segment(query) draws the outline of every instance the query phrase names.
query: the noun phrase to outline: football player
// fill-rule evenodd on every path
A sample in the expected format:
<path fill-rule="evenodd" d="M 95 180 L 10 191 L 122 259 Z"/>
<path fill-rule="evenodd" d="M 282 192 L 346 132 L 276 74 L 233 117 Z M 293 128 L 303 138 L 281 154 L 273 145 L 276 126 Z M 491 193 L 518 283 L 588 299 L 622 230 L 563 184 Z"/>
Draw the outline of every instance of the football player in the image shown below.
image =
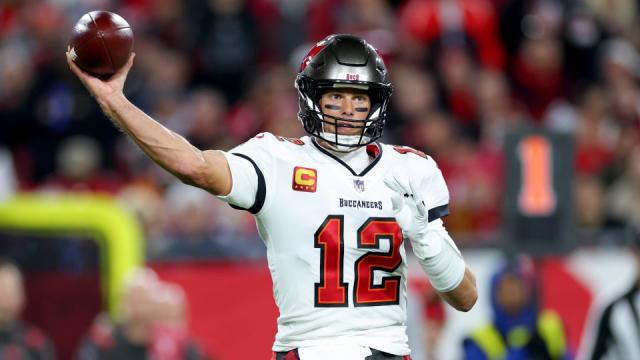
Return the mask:
<path fill-rule="evenodd" d="M 300 101 L 299 119 L 309 136 L 298 139 L 288 139 L 265 132 L 227 152 L 212 150 L 200 151 L 181 136 L 162 126 L 133 105 L 123 94 L 124 82 L 133 62 L 134 54 L 126 66 L 107 81 L 84 74 L 67 55 L 70 67 L 96 99 L 107 116 L 133 139 L 149 157 L 184 182 L 207 190 L 233 206 L 254 213 L 260 235 L 266 245 L 276 304 L 279 308 L 278 329 L 273 349 L 275 359 L 408 359 L 410 353 L 406 332 L 407 310 L 407 267 L 403 239 L 410 239 L 414 252 L 434 287 L 449 304 L 462 312 L 471 309 L 477 298 L 475 280 L 454 243 L 444 228 L 440 218 L 448 214 L 448 191 L 441 173 L 433 159 L 411 148 L 387 145 L 377 142 L 383 132 L 391 91 L 385 64 L 374 48 L 362 39 L 349 35 L 332 35 L 317 44 L 303 60 L 295 83 Z"/>

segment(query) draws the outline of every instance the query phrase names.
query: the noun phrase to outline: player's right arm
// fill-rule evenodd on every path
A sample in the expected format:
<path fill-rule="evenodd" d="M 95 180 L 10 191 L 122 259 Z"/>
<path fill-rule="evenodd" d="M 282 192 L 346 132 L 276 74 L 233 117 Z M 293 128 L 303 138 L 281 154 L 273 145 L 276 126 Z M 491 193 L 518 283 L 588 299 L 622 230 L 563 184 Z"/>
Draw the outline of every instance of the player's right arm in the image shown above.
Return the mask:
<path fill-rule="evenodd" d="M 123 131 L 155 162 L 185 183 L 202 188 L 216 195 L 226 195 L 230 192 L 232 185 L 231 174 L 227 160 L 222 152 L 214 150 L 201 151 L 189 143 L 185 138 L 161 125 L 134 105 L 124 96 L 123 89 L 127 75 L 132 66 L 135 54 L 131 55 L 126 65 L 110 78 L 104 81 L 88 74 L 77 67 L 67 51 L 67 61 L 72 71 L 81 81 L 98 103 L 105 114 Z"/>

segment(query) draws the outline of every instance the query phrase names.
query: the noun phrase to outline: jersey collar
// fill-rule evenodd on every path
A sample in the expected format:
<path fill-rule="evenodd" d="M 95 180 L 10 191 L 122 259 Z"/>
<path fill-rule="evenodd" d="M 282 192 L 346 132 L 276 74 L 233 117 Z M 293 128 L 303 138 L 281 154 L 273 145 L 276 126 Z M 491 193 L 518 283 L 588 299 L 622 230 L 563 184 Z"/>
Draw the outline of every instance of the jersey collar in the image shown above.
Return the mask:
<path fill-rule="evenodd" d="M 363 171 L 358 174 L 347 164 L 338 157 L 317 143 L 316 139 L 312 137 L 312 143 L 319 151 L 333 159 L 339 163 L 351 172 L 355 176 L 361 177 L 368 173 L 374 166 L 378 163 L 382 156 L 382 148 L 377 142 L 366 145 L 366 151 L 368 155 L 375 158 Z"/>

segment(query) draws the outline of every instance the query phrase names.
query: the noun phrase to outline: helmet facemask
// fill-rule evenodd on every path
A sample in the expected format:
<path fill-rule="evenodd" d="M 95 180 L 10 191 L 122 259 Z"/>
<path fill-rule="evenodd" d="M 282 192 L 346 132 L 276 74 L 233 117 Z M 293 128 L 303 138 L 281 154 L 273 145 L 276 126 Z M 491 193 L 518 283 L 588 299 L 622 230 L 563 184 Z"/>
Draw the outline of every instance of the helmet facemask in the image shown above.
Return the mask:
<path fill-rule="evenodd" d="M 334 83 L 311 87 L 316 89 L 312 94 L 304 93 L 298 88 L 300 103 L 300 118 L 306 131 L 317 138 L 322 140 L 334 150 L 342 152 L 348 152 L 375 141 L 381 137 L 386 117 L 381 115 L 385 113 L 388 101 L 380 101 L 385 97 L 379 94 L 389 90 L 378 86 L 376 90 L 371 89 L 376 85 L 361 84 Z M 325 114 L 321 108 L 320 101 L 322 94 L 333 89 L 347 89 L 366 90 L 370 100 L 367 118 L 363 120 L 358 120 Z M 351 135 L 339 134 L 339 128 L 358 128 L 362 130 L 357 134 Z M 331 125 L 334 129 L 328 132 L 325 125 Z M 300 78 L 297 83 L 306 81 Z M 314 81 L 309 79 L 305 80 Z"/>

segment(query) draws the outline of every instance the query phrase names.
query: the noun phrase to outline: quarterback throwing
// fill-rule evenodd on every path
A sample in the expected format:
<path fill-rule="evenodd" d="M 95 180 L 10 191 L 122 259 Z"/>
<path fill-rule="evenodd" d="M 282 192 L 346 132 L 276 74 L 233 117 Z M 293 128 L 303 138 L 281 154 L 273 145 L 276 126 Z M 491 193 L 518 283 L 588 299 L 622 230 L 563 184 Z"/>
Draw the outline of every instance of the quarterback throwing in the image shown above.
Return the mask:
<path fill-rule="evenodd" d="M 266 246 L 276 305 L 279 309 L 278 329 L 273 348 L 273 359 L 345 359 L 350 360 L 409 359 L 410 353 L 406 332 L 407 312 L 407 270 L 404 240 L 411 241 L 413 251 L 434 287 L 445 301 L 460 311 L 471 310 L 477 298 L 475 280 L 457 247 L 444 228 L 441 218 L 448 214 L 449 193 L 441 173 L 433 159 L 414 149 L 378 143 L 385 125 L 387 108 L 392 91 L 384 62 L 374 48 L 362 39 L 349 35 L 332 35 L 318 43 L 303 60 L 296 81 L 300 105 L 299 118 L 308 135 L 300 139 L 289 139 L 265 132 L 227 152 L 197 149 L 180 136 L 159 124 L 128 101 L 123 94 L 124 81 L 133 63 L 133 55 L 126 66 L 107 81 L 92 77 L 76 67 L 67 55 L 69 66 L 96 99 L 107 116 L 133 139 L 149 157 L 184 182 L 207 190 L 232 206 L 254 213 L 259 233 Z"/>

